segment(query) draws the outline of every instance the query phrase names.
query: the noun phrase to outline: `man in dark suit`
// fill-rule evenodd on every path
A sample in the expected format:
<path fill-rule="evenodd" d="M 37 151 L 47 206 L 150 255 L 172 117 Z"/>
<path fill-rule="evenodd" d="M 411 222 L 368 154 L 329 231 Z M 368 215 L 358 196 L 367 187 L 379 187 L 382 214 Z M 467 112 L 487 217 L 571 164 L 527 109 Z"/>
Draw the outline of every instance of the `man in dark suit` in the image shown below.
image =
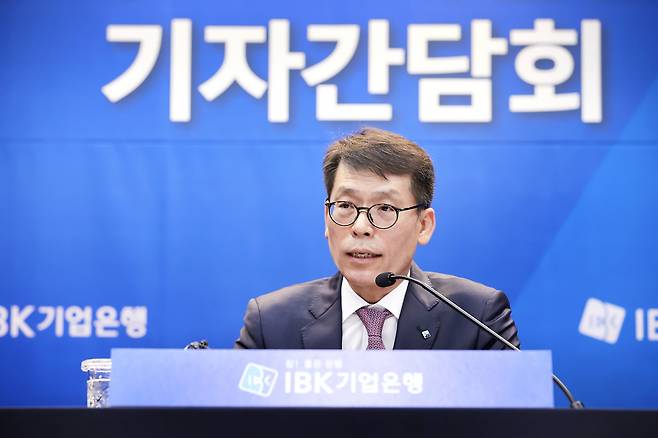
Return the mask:
<path fill-rule="evenodd" d="M 431 207 L 434 185 L 434 170 L 431 160 L 424 150 L 406 138 L 390 132 L 368 128 L 337 141 L 329 147 L 324 160 L 324 178 L 328 196 L 325 205 L 325 233 L 333 259 L 339 271 L 335 276 L 288 287 L 253 299 L 249 303 L 236 348 L 319 349 L 499 349 L 504 347 L 419 286 L 404 281 L 382 289 L 373 281 L 379 273 L 386 272 L 410 276 L 431 285 L 514 344 L 520 345 L 506 296 L 502 292 L 462 278 L 423 271 L 412 261 L 417 245 L 430 242 L 436 224 L 435 213 Z"/>

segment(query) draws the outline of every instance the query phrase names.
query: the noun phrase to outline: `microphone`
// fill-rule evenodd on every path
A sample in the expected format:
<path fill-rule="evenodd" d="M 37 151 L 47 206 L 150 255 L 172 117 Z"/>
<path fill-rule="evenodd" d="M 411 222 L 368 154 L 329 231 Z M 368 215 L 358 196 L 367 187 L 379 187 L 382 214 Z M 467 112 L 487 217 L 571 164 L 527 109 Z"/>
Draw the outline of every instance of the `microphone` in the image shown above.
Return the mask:
<path fill-rule="evenodd" d="M 375 281 L 376 285 L 383 288 L 391 286 L 397 281 L 394 277 L 396 276 L 391 272 L 383 272 L 378 275 L 375 279 Z"/>
<path fill-rule="evenodd" d="M 419 285 L 470 321 L 478 327 L 488 333 L 509 348 L 516 351 L 520 351 L 520 349 L 511 343 L 451 300 L 428 285 L 410 276 L 398 275 L 391 272 L 383 272 L 376 276 L 375 281 L 376 285 L 383 288 L 391 286 L 399 279 L 407 280 Z M 575 399 L 561 380 L 553 373 L 552 378 L 555 383 L 565 395 L 570 403 L 570 407 L 576 409 L 580 409 L 584 408 L 583 403 Z"/>

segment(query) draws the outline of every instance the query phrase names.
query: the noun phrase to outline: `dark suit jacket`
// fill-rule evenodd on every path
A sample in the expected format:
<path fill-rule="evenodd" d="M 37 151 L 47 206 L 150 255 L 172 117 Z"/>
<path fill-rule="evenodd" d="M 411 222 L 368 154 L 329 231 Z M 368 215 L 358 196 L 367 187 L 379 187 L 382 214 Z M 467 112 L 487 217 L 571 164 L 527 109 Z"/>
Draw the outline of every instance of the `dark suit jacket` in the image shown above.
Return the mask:
<path fill-rule="evenodd" d="M 249 301 L 240 336 L 234 348 L 303 349 L 342 349 L 342 319 L 340 295 L 342 277 L 339 273 L 333 276 L 287 287 Z M 506 347 L 419 286 L 409 282 L 399 319 L 394 349 L 502 349 Z M 519 347 L 519 340 L 507 297 L 500 291 L 466 279 L 437 273 L 424 273 L 414 262 L 410 275 L 439 291 L 515 345 Z M 420 333 L 424 330 L 430 330 L 431 336 L 425 340 Z"/>

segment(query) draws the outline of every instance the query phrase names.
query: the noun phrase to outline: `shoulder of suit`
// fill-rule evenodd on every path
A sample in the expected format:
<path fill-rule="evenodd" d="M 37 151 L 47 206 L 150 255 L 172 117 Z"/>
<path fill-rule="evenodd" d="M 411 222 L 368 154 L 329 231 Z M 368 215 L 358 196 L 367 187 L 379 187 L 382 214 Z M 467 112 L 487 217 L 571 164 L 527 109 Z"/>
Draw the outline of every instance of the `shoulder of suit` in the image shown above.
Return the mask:
<path fill-rule="evenodd" d="M 277 306 L 286 306 L 305 305 L 315 298 L 320 291 L 326 293 L 331 289 L 336 287 L 332 282 L 338 281 L 336 275 L 331 277 L 326 277 L 288 286 L 265 294 L 257 297 L 256 300 L 260 308 L 269 308 Z"/>
<path fill-rule="evenodd" d="M 461 296 L 478 296 L 484 299 L 489 299 L 495 294 L 501 292 L 496 289 L 478 282 L 457 276 L 432 272 L 425 272 L 434 288 L 448 296 L 455 298 Z"/>

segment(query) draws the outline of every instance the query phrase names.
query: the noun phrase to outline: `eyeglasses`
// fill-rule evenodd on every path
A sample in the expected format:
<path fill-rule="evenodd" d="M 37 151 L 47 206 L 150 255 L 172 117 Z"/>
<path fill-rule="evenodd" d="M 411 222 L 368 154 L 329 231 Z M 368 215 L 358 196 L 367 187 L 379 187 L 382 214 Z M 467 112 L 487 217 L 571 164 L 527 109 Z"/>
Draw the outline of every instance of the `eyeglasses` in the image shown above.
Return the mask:
<path fill-rule="evenodd" d="M 355 223 L 361 211 L 365 211 L 369 222 L 375 227 L 381 229 L 387 229 L 393 227 L 397 221 L 400 212 L 421 208 L 427 208 L 430 206 L 425 203 L 418 204 L 407 208 L 398 208 L 388 204 L 376 204 L 369 207 L 357 207 L 354 203 L 347 201 L 337 201 L 331 202 L 327 199 L 324 204 L 328 209 L 329 215 L 333 222 L 340 226 L 349 226 Z"/>

